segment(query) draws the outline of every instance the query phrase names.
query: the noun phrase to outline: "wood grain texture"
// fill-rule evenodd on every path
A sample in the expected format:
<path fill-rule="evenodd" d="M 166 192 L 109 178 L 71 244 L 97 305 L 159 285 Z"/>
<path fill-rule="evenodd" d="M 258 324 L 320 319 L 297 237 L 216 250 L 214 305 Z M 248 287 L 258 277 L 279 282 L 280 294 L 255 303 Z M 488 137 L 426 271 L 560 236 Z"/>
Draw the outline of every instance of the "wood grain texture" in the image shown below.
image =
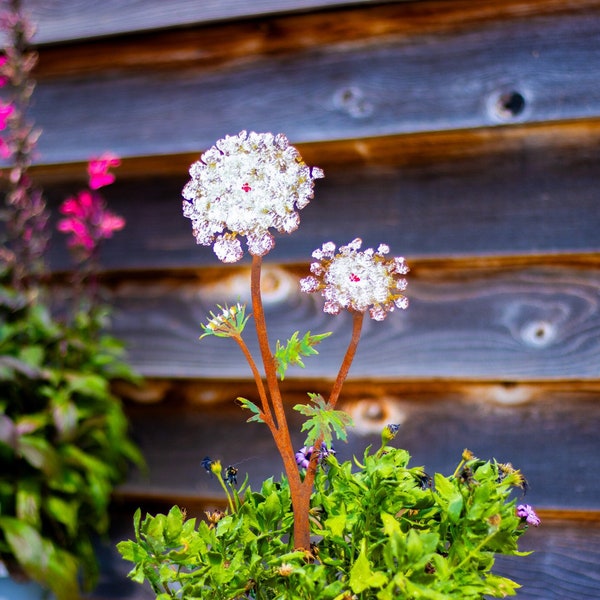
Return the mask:
<path fill-rule="evenodd" d="M 540 265 L 516 268 L 468 269 L 444 272 L 443 268 L 420 271 L 417 265 L 409 277 L 408 295 L 411 305 L 408 310 L 395 312 L 382 324 L 366 319 L 360 347 L 350 373 L 351 378 L 459 378 L 528 379 L 597 379 L 600 373 L 598 362 L 600 333 L 600 271 L 597 266 L 574 268 Z M 114 333 L 128 344 L 130 360 L 145 375 L 159 377 L 245 378 L 250 372 L 237 346 L 219 338 L 206 338 L 199 342 L 200 326 L 217 304 L 248 302 L 249 272 L 242 268 L 199 285 L 193 281 L 167 280 L 137 283 L 123 280 L 114 291 Z M 308 360 L 306 370 L 291 368 L 291 377 L 334 378 L 348 342 L 351 328 L 349 315 L 329 316 L 323 313 L 321 296 L 302 294 L 298 288 L 297 270 L 274 267 L 265 269 L 265 304 L 272 341 L 288 339 L 295 330 L 318 332 L 333 331 L 334 335 L 320 344 L 321 354 L 317 360 Z M 251 349 L 257 351 L 253 332 L 250 326 L 245 339 Z"/>
<path fill-rule="evenodd" d="M 380 4 L 362 3 L 343 8 L 222 22 L 182 29 L 159 29 L 143 34 L 78 40 L 75 52 L 73 44 L 51 44 L 40 47 L 41 57 L 35 72 L 38 79 L 88 74 L 105 70 L 130 71 L 151 66 L 155 69 L 176 68 L 191 64 L 209 69 L 218 66 L 231 65 L 251 57 L 265 56 L 274 57 L 336 44 L 375 42 L 382 43 L 409 41 L 418 37 L 453 33 L 477 28 L 492 21 L 522 20 L 534 16 L 548 15 L 557 18 L 565 14 L 584 13 L 600 8 L 599 0 L 580 0 L 577 4 L 556 0 L 509 0 L 499 3 L 494 0 L 479 0 L 475 3 L 470 0 L 431 0 Z M 119 21 L 119 26 L 137 30 L 139 20 Z M 44 35 L 42 22 L 40 36 Z"/>
<path fill-rule="evenodd" d="M 40 140 L 40 161 L 49 164 L 84 161 L 104 147 L 126 157 L 199 152 L 224 135 L 244 129 L 284 131 L 294 143 L 355 138 L 429 131 L 439 131 L 592 118 L 600 116 L 600 88 L 594 66 L 600 63 L 600 47 L 595 43 L 600 33 L 600 19 L 584 12 L 559 18 L 537 17 L 522 21 L 493 23 L 453 34 L 367 44 L 338 44 L 282 56 L 250 58 L 227 68 L 206 71 L 200 58 L 191 66 L 157 72 L 151 65 L 126 74 L 106 70 L 100 75 L 61 78 L 39 82 L 34 116 L 45 132 Z M 524 102 L 513 114 L 510 110 L 513 92 Z"/>
<path fill-rule="evenodd" d="M 523 471 L 530 484 L 525 500 L 539 509 L 555 509 L 555 516 L 578 510 L 586 514 L 600 511 L 600 481 L 595 474 L 600 445 L 597 430 L 600 414 L 600 392 L 547 392 L 533 400 L 509 403 L 505 399 L 528 395 L 528 386 L 505 388 L 505 398 L 501 401 L 496 386 L 477 384 L 434 394 L 408 390 L 403 393 L 400 384 L 395 395 L 378 395 L 376 386 L 365 384 L 361 394 L 352 389 L 342 395 L 340 407 L 353 415 L 355 426 L 349 430 L 348 443 L 335 443 L 338 460 L 348 460 L 354 455 L 360 457 L 368 445 L 379 446 L 381 429 L 388 423 L 398 423 L 401 429 L 393 444 L 410 451 L 413 466 L 423 466 L 427 472 L 453 473 L 465 446 L 482 458 L 494 458 L 501 462 L 509 462 Z M 209 477 L 199 464 L 206 455 L 225 464 L 234 464 L 243 478 L 247 474 L 254 489 L 266 478 L 281 475 L 282 466 L 269 433 L 263 425 L 246 423 L 248 415 L 233 402 L 239 393 L 256 400 L 244 384 L 230 386 L 230 400 L 216 404 L 201 402 L 212 393 L 210 382 L 198 382 L 196 404 L 171 395 L 168 401 L 153 405 L 127 405 L 134 435 L 143 449 L 150 469 L 148 478 L 134 474 L 119 492 L 120 498 L 140 502 L 144 499 L 164 502 L 209 503 L 221 498 L 222 492 L 217 482 Z M 306 393 L 297 392 L 286 395 L 292 437 L 298 448 L 303 445 L 305 435 L 300 431 L 303 418 L 290 408 L 297 403 L 308 403 Z M 322 391 L 322 388 L 308 388 L 304 391 Z"/>
<path fill-rule="evenodd" d="M 329 239 L 339 245 L 360 236 L 367 247 L 387 242 L 394 253 L 406 255 L 409 259 L 520 255 L 529 256 L 562 253 L 592 253 L 600 251 L 600 214 L 596 192 L 600 162 L 597 148 L 600 138 L 574 135 L 575 145 L 544 146 L 542 132 L 538 137 L 508 140 L 505 152 L 484 152 L 494 144 L 492 140 L 473 145 L 473 151 L 481 150 L 478 156 L 459 149 L 461 142 L 455 138 L 457 155 L 439 156 L 447 147 L 443 141 L 434 146 L 424 164 L 388 164 L 374 165 L 375 159 L 366 154 L 365 163 L 327 166 L 326 148 L 306 158 L 308 163 L 326 167 L 326 177 L 316 183 L 314 200 L 302 211 L 300 228 L 291 236 L 278 236 L 276 248 L 266 259 L 270 262 L 288 263 L 308 260 L 313 250 Z M 211 249 L 196 245 L 189 222 L 181 213 L 181 191 L 188 178 L 186 169 L 182 167 L 178 177 L 126 177 L 102 190 L 111 208 L 127 219 L 126 229 L 116 234 L 102 250 L 102 264 L 105 269 L 148 270 L 182 268 L 215 267 L 219 264 Z M 84 184 L 73 180 L 46 188 L 49 204 L 54 207 Z M 63 240 L 56 237 L 49 253 L 53 269 L 67 269 L 71 264 Z M 402 139 L 397 137 L 396 161 L 403 161 Z M 85 177 L 85 168 L 81 165 L 81 177 Z"/>
<path fill-rule="evenodd" d="M 25 4 L 39 25 L 35 40 L 39 44 L 58 43 L 82 39 L 168 28 L 220 22 L 229 20 L 262 19 L 276 15 L 309 11 L 320 12 L 331 8 L 358 7 L 370 12 L 370 0 L 287 0 L 283 4 L 276 0 L 254 0 L 251 4 L 237 0 L 203 0 L 200 6 L 195 0 L 170 0 L 168 5 L 158 0 L 122 3 L 117 0 L 107 0 L 100 5 L 90 0 L 25 0 Z M 452 15 L 459 13 L 463 21 L 500 15 L 518 17 L 549 12 L 560 13 L 598 5 L 594 0 L 578 0 L 577 5 L 559 0 L 507 0 L 500 6 L 490 0 L 480 0 L 476 3 L 465 0 L 453 2 L 452 7 L 440 0 L 427 2 L 417 1 L 409 2 L 407 10 L 401 9 L 404 17 L 409 19 L 414 13 L 422 18 L 410 20 L 413 28 L 421 22 L 432 22 L 431 14 L 440 14 L 443 18 L 437 21 L 452 21 Z M 381 0 L 376 4 L 384 4 L 387 0 Z M 404 0 L 394 0 L 396 4 Z"/>

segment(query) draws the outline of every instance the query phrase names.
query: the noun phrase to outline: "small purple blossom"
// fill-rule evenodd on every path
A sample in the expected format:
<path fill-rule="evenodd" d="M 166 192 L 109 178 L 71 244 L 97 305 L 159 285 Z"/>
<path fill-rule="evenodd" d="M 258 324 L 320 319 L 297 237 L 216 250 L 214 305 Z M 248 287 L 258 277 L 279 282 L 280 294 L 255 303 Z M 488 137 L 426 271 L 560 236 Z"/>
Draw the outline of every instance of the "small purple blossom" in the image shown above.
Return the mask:
<path fill-rule="evenodd" d="M 516 511 L 517 516 L 524 520 L 528 524 L 537 527 L 541 524 L 541 519 L 537 515 L 533 509 L 529 504 L 522 504 L 517 506 Z"/>
<path fill-rule="evenodd" d="M 309 466 L 312 455 L 314 451 L 314 446 L 303 446 L 296 454 L 295 456 L 297 464 L 302 468 L 306 469 Z M 318 461 L 321 462 L 325 459 L 330 455 L 335 455 L 335 451 L 332 445 L 331 449 L 323 442 L 321 445 L 321 451 L 319 452 L 319 456 Z"/>

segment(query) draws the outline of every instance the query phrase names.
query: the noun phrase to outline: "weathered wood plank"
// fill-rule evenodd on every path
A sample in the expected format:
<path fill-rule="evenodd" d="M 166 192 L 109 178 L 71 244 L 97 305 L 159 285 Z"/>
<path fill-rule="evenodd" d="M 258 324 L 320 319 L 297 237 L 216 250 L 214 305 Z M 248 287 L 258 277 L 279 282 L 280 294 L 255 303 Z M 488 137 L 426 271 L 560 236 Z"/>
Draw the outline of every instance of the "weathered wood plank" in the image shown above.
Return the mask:
<path fill-rule="evenodd" d="M 249 57 L 281 55 L 333 44 L 375 41 L 388 44 L 390 40 L 412 39 L 426 35 L 439 35 L 476 28 L 491 21 L 503 21 L 546 15 L 557 17 L 570 13 L 583 13 L 600 7 L 599 0 L 581 0 L 575 5 L 558 0 L 507 0 L 501 3 L 490 0 L 479 0 L 476 4 L 469 0 L 437 0 L 373 5 L 361 3 L 359 7 L 333 10 L 320 10 L 306 13 L 213 23 L 207 26 L 170 30 L 157 30 L 141 35 L 79 40 L 75 52 L 73 44 L 55 44 L 43 46 L 36 70 L 36 78 L 82 75 L 105 70 L 134 70 L 152 65 L 154 69 L 173 68 L 200 63 L 205 69 L 230 64 Z M 119 19 L 119 26 L 137 28 L 138 20 L 126 21 Z M 85 24 L 93 27 L 95 20 Z M 171 16 L 179 15 L 171 10 Z"/>
<path fill-rule="evenodd" d="M 440 36 L 393 40 L 384 43 L 335 45 L 284 56 L 250 58 L 232 67 L 205 71 L 200 57 L 193 67 L 156 71 L 151 65 L 128 74 L 106 72 L 101 76 L 62 78 L 39 82 L 34 116 L 45 132 L 40 141 L 40 161 L 51 164 L 82 161 L 106 147 L 125 157 L 197 152 L 225 134 L 245 129 L 284 131 L 294 142 L 345 139 L 414 132 L 502 126 L 511 123 L 535 123 L 599 117 L 600 113 L 600 87 L 595 65 L 600 64 L 600 46 L 595 43 L 600 33 L 600 20 L 584 13 L 553 19 L 542 17 L 520 21 L 488 24 L 476 30 Z"/>
<path fill-rule="evenodd" d="M 526 267 L 453 270 L 414 268 L 407 292 L 411 305 L 407 311 L 394 313 L 382 324 L 366 319 L 361 344 L 350 374 L 350 378 L 446 378 L 541 379 L 570 378 L 597 379 L 600 372 L 598 365 L 600 330 L 600 270 L 595 265 L 572 268 L 544 265 L 543 261 Z M 160 377 L 244 378 L 250 374 L 241 352 L 234 344 L 218 338 L 206 338 L 199 342 L 200 326 L 217 304 L 248 302 L 249 273 L 247 269 L 233 269 L 227 278 L 222 270 L 212 282 L 197 283 L 192 280 L 159 280 L 139 283 L 123 280 L 114 291 L 114 333 L 128 342 L 131 362 L 145 375 Z M 308 361 L 306 371 L 292 367 L 291 377 L 334 377 L 350 335 L 350 316 L 345 313 L 334 318 L 323 313 L 321 297 L 299 292 L 297 270 L 274 267 L 265 269 L 264 276 L 268 286 L 264 298 L 273 344 L 276 338 L 285 341 L 296 330 L 318 332 L 333 331 L 334 335 L 321 343 L 322 357 Z M 250 326 L 246 336 L 250 349 L 258 350 Z"/>
<path fill-rule="evenodd" d="M 507 461 L 523 471 L 530 485 L 525 500 L 537 508 L 592 511 L 600 511 L 600 481 L 595 475 L 600 447 L 597 426 L 600 416 L 600 392 L 546 392 L 535 399 L 512 404 L 491 399 L 498 396 L 496 386 L 463 384 L 462 391 L 450 386 L 449 391 L 429 394 L 416 391 L 386 395 L 377 394 L 377 386 L 365 385 L 361 394 L 344 393 L 339 406 L 353 416 L 356 427 L 349 430 L 348 443 L 335 443 L 339 460 L 346 460 L 355 455 L 360 457 L 369 443 L 378 447 L 381 429 L 388 423 L 398 423 L 402 427 L 393 444 L 410 451 L 413 465 L 423 465 L 426 471 L 453 472 L 465 446 L 481 457 Z M 201 467 L 201 461 L 207 455 L 224 463 L 236 465 L 242 478 L 247 474 L 253 488 L 270 475 L 278 477 L 283 469 L 268 430 L 263 425 L 246 423 L 248 415 L 233 402 L 240 392 L 258 401 L 245 384 L 229 386 L 230 401 L 215 404 L 202 402 L 211 392 L 210 382 L 197 382 L 195 403 L 183 402 L 173 395 L 165 402 L 153 405 L 127 405 L 133 431 L 148 461 L 149 478 L 133 475 L 120 490 L 120 497 L 177 502 L 211 502 L 221 497 L 220 486 Z M 303 418 L 290 407 L 308 401 L 304 393 L 286 394 L 292 438 L 300 448 L 306 436 L 300 431 Z M 530 390 L 517 386 L 505 389 L 506 397 L 526 397 Z M 304 391 L 322 391 L 324 384 Z"/>
<path fill-rule="evenodd" d="M 237 0 L 203 0 L 201 7 L 192 0 L 170 0 L 168 6 L 159 0 L 146 0 L 143 4 L 118 2 L 118 0 L 108 0 L 101 5 L 89 0 L 25 0 L 25 4 L 38 25 L 35 41 L 40 44 L 57 43 L 95 37 L 201 24 L 211 24 L 225 20 L 258 19 L 280 14 L 290 14 L 307 11 L 321 11 L 334 8 L 339 15 L 341 7 L 357 7 L 371 14 L 370 0 L 288 0 L 283 4 L 276 0 L 254 0 L 251 4 Z M 479 0 L 476 4 L 467 0 L 461 0 L 450 3 L 437 0 L 428 2 L 411 2 L 406 10 L 402 9 L 403 19 L 409 19 L 413 14 L 420 15 L 420 24 L 425 20 L 433 21 L 431 15 L 438 15 L 438 23 L 452 19 L 453 14 L 461 13 L 461 21 L 502 16 L 521 17 L 533 14 L 558 13 L 597 6 L 597 2 L 590 0 L 579 0 L 575 7 L 561 0 L 507 0 L 500 6 L 491 0 Z M 387 28 L 399 25 L 387 24 Z M 403 0 L 392 0 L 397 4 Z M 380 0 L 379 5 L 387 1 Z"/>
<path fill-rule="evenodd" d="M 583 126 L 578 135 L 570 128 L 555 130 L 526 138 L 507 136 L 505 152 L 493 153 L 494 140 L 487 137 L 472 145 L 474 156 L 466 148 L 470 138 L 443 140 L 436 146 L 436 136 L 408 145 L 405 165 L 402 137 L 382 143 L 373 155 L 366 145 L 362 165 L 353 161 L 328 167 L 327 148 L 312 148 L 305 160 L 326 168 L 326 177 L 316 183 L 315 198 L 302 212 L 300 229 L 291 236 L 279 237 L 276 248 L 267 259 L 280 262 L 307 261 L 314 249 L 331 240 L 340 245 L 360 236 L 370 247 L 386 241 L 395 253 L 411 257 L 477 256 L 579 252 L 597 252 L 600 248 L 600 213 L 597 209 L 599 158 L 596 149 L 600 139 L 594 134 L 588 140 Z M 127 229 L 117 233 L 103 249 L 102 262 L 106 269 L 152 269 L 215 266 L 219 263 L 210 249 L 197 246 L 191 232 L 190 222 L 181 213 L 181 191 L 188 178 L 186 168 L 182 166 L 178 177 L 146 177 L 122 178 L 103 191 L 111 207 L 127 219 Z M 49 203 L 54 206 L 79 188 L 79 182 L 46 186 Z M 53 268 L 60 269 L 71 265 L 62 240 L 56 240 L 50 254 Z M 571 132 L 578 145 L 564 144 L 544 147 L 544 140 L 553 131 L 565 141 Z M 360 143 L 356 142 L 356 149 L 347 148 L 339 153 L 359 161 Z M 433 145 L 428 158 L 418 159 L 418 149 L 429 142 Z M 392 148 L 394 141 L 398 145 L 387 159 L 383 157 L 384 148 Z M 79 173 L 82 179 L 86 174 L 82 164 Z M 438 156 L 447 149 L 448 157 Z"/>
<path fill-rule="evenodd" d="M 254 18 L 269 15 L 356 4 L 365 4 L 369 0 L 286 0 L 285 5 L 276 0 L 255 0 L 250 4 L 241 0 L 202 0 L 201 6 L 193 0 L 170 0 L 168 4 L 160 0 L 145 0 L 142 6 L 135 2 L 124 3 L 119 0 L 107 0 L 100 5 L 90 0 L 26 0 L 25 3 L 34 18 L 39 24 L 39 31 L 35 39 L 38 43 L 61 42 L 78 39 L 170 27 L 178 27 L 229 19 Z"/>
<path fill-rule="evenodd" d="M 596 568 L 600 560 L 600 523 L 596 521 L 548 520 L 542 512 L 543 523 L 539 529 L 530 529 L 519 545 L 524 550 L 533 550 L 533 554 L 524 558 L 499 558 L 497 564 L 498 572 L 518 582 L 523 586 L 518 592 L 519 600 L 563 600 L 574 598 L 593 600 L 600 596 L 600 582 Z M 127 580 L 126 575 L 133 564 L 122 560 L 114 548 L 118 541 L 133 538 L 132 521 L 133 510 L 139 505 L 152 514 L 168 511 L 172 503 L 158 504 L 144 501 L 117 505 L 114 512 L 111 538 L 99 546 L 102 567 L 98 589 L 89 596 L 89 600 L 151 600 L 156 597 L 147 588 Z"/>

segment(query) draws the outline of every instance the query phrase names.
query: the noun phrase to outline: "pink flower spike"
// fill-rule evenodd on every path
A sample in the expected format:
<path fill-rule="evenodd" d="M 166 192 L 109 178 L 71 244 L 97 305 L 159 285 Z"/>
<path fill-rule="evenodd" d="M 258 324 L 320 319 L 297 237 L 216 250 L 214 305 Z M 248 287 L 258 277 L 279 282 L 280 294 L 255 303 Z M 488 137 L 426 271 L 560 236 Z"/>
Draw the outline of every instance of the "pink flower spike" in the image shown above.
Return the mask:
<path fill-rule="evenodd" d="M 101 219 L 99 226 L 99 236 L 102 238 L 108 238 L 112 236 L 113 232 L 123 229 L 125 225 L 125 220 L 121 217 L 107 211 L 102 214 Z"/>
<path fill-rule="evenodd" d="M 0 137 L 0 158 L 7 159 L 12 155 L 12 150 L 11 148 L 4 139 Z"/>
<path fill-rule="evenodd" d="M 8 120 L 15 110 L 13 105 L 9 103 L 4 105 L 1 101 L 0 104 L 0 130 L 6 128 Z"/>
<path fill-rule="evenodd" d="M 88 164 L 89 184 L 90 188 L 94 190 L 112 184 L 115 180 L 115 176 L 107 171 L 112 167 L 118 167 L 120 164 L 120 158 L 116 155 L 107 151 L 99 157 L 91 159 Z"/>

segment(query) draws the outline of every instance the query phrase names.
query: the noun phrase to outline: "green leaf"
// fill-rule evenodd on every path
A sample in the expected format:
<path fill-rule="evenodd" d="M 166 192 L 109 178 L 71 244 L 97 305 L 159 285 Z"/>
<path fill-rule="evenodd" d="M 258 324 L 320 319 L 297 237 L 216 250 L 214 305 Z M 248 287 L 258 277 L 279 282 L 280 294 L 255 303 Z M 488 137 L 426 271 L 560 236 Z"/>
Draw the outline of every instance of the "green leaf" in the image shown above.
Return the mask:
<path fill-rule="evenodd" d="M 59 460 L 55 450 L 48 440 L 31 435 L 22 435 L 18 441 L 18 452 L 33 466 L 43 471 L 47 476 L 52 477 L 58 469 Z"/>
<path fill-rule="evenodd" d="M 333 432 L 338 440 L 347 441 L 347 435 L 346 428 L 353 425 L 353 421 L 350 415 L 343 411 L 332 409 L 320 394 L 312 394 L 308 394 L 315 406 L 298 404 L 293 407 L 296 410 L 308 418 L 302 427 L 302 431 L 309 431 L 306 440 L 306 445 L 313 445 L 320 437 L 327 446 L 331 446 Z"/>
<path fill-rule="evenodd" d="M 260 422 L 264 423 L 263 414 L 262 412 L 256 404 L 249 400 L 238 396 L 237 401 L 243 409 L 249 410 L 254 413 L 251 417 L 247 419 L 247 422 Z"/>
<path fill-rule="evenodd" d="M 78 520 L 78 512 L 80 504 L 77 500 L 68 501 L 58 496 L 53 495 L 47 498 L 45 502 L 45 507 L 48 513 L 58 522 L 63 524 L 67 530 L 68 534 L 74 539 L 77 534 L 79 521 Z"/>
<path fill-rule="evenodd" d="M 391 536 L 396 533 L 400 534 L 401 531 L 399 522 L 395 517 L 383 511 L 380 516 L 382 520 L 384 533 L 388 536 Z"/>
<path fill-rule="evenodd" d="M 297 330 L 287 342 L 284 346 L 277 340 L 274 356 L 279 377 L 282 381 L 289 366 L 294 365 L 304 368 L 304 364 L 301 357 L 306 356 L 306 357 L 318 354 L 315 346 L 323 340 L 331 335 L 331 332 L 322 334 L 312 335 L 308 331 L 300 340 L 298 337 L 299 333 Z"/>
<path fill-rule="evenodd" d="M 40 512 L 41 502 L 41 487 L 40 482 L 32 478 L 22 478 L 17 481 L 16 498 L 16 516 L 20 519 L 40 530 L 41 524 Z"/>
<path fill-rule="evenodd" d="M 366 554 L 366 544 L 363 538 L 360 553 L 350 571 L 350 587 L 354 593 L 359 594 L 367 589 L 381 587 L 387 583 L 388 579 L 384 573 L 380 572 L 373 572 Z"/>
<path fill-rule="evenodd" d="M 16 518 L 1 516 L 0 521 L 0 526 L 5 536 L 10 549 L 28 575 L 39 583 L 51 589 L 56 596 L 57 600 L 77 600 L 79 596 L 77 577 L 77 561 L 72 555 L 60 549 L 47 539 L 42 537 L 34 527 Z"/>

